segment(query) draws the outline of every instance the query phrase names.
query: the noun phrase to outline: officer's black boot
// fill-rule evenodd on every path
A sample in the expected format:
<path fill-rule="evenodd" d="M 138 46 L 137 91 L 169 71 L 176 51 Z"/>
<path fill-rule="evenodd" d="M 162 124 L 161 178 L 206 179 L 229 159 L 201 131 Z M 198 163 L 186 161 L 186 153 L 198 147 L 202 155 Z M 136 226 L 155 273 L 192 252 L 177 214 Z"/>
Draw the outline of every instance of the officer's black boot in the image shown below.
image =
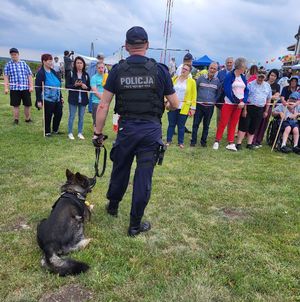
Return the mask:
<path fill-rule="evenodd" d="M 115 201 L 111 200 L 111 202 L 110 200 L 106 206 L 106 210 L 109 215 L 116 217 L 118 216 L 118 209 L 119 201 Z"/>
<path fill-rule="evenodd" d="M 132 216 L 130 220 L 130 225 L 128 229 L 128 236 L 134 237 L 143 232 L 146 232 L 150 230 L 151 229 L 151 225 L 150 222 L 147 221 L 141 222 L 141 219 L 134 219 Z"/>

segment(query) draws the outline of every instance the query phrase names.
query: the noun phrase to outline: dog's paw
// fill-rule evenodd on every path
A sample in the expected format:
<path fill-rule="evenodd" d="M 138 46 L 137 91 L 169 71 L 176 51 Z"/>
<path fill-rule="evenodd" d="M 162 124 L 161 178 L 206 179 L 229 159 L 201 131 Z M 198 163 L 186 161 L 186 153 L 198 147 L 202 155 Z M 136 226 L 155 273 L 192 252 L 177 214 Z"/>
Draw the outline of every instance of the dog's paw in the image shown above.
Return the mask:
<path fill-rule="evenodd" d="M 91 238 L 87 238 L 82 240 L 78 243 L 78 247 L 81 249 L 84 249 L 90 242 L 92 239 Z"/>

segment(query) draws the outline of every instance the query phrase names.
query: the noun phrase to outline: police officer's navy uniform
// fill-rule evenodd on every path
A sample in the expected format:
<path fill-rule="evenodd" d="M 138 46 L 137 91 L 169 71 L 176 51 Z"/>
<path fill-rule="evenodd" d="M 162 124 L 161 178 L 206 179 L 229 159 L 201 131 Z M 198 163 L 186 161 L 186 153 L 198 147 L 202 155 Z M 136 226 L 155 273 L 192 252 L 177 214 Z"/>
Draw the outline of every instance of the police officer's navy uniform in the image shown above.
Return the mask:
<path fill-rule="evenodd" d="M 150 197 L 151 190 L 153 169 L 157 159 L 157 152 L 159 147 L 162 143 L 161 117 L 164 110 L 164 95 L 170 95 L 175 93 L 167 66 L 155 62 L 155 61 L 144 56 L 132 55 L 122 62 L 114 66 L 109 75 L 106 84 L 104 88 L 116 95 L 115 113 L 120 114 L 119 129 L 115 143 L 111 151 L 111 159 L 113 162 L 113 168 L 109 188 L 107 193 L 107 197 L 110 201 L 109 206 L 110 210 L 118 209 L 118 205 L 126 191 L 128 184 L 130 175 L 130 171 L 135 155 L 137 164 L 134 177 L 132 200 L 132 205 L 130 215 L 130 226 L 137 226 L 141 223 L 141 219 Z"/>

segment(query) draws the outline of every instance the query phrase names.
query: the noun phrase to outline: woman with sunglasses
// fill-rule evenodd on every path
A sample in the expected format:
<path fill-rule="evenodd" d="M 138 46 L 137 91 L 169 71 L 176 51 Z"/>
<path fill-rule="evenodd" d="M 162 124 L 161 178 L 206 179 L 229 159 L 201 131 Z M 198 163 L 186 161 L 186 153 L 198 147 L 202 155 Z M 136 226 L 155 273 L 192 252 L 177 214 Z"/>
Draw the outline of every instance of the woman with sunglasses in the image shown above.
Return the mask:
<path fill-rule="evenodd" d="M 196 84 L 195 80 L 189 77 L 191 70 L 191 65 L 183 64 L 180 76 L 176 76 L 172 79 L 175 91 L 177 95 L 180 102 L 177 110 L 168 112 L 168 121 L 169 123 L 167 131 L 167 146 L 171 144 L 175 129 L 177 124 L 178 130 L 178 145 L 180 148 L 184 148 L 184 142 L 185 124 L 188 116 L 194 115 L 196 107 L 196 96 L 197 98 Z"/>

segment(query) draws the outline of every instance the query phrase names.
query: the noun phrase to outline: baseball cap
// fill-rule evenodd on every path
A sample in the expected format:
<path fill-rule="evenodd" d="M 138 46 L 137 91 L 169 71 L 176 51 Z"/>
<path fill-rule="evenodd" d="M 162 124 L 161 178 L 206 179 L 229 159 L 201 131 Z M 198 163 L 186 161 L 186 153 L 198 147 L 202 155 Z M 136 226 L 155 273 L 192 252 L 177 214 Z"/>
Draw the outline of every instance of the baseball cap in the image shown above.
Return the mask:
<path fill-rule="evenodd" d="M 265 79 L 266 75 L 266 72 L 263 70 L 259 70 L 257 74 L 257 77 L 264 77 Z"/>
<path fill-rule="evenodd" d="M 104 55 L 102 53 L 98 53 L 100 54 L 97 54 L 97 59 L 101 59 L 100 58 L 104 59 Z"/>
<path fill-rule="evenodd" d="M 148 42 L 148 36 L 144 28 L 143 28 L 139 26 L 134 26 L 127 31 L 126 36 L 126 42 L 129 44 L 143 44 L 147 42 Z"/>
<path fill-rule="evenodd" d="M 189 53 L 188 53 L 184 56 L 183 60 L 192 60 L 193 58 L 193 56 Z"/>
<path fill-rule="evenodd" d="M 11 48 L 9 51 L 10 55 L 12 53 L 19 53 L 18 49 L 16 48 Z"/>
<path fill-rule="evenodd" d="M 298 83 L 299 79 L 297 76 L 291 76 L 289 80 L 288 78 L 288 82 L 289 84 L 292 80 L 296 80 Z"/>
<path fill-rule="evenodd" d="M 299 100 L 300 98 L 300 93 L 298 92 L 294 92 L 290 94 L 289 99 Z"/>

